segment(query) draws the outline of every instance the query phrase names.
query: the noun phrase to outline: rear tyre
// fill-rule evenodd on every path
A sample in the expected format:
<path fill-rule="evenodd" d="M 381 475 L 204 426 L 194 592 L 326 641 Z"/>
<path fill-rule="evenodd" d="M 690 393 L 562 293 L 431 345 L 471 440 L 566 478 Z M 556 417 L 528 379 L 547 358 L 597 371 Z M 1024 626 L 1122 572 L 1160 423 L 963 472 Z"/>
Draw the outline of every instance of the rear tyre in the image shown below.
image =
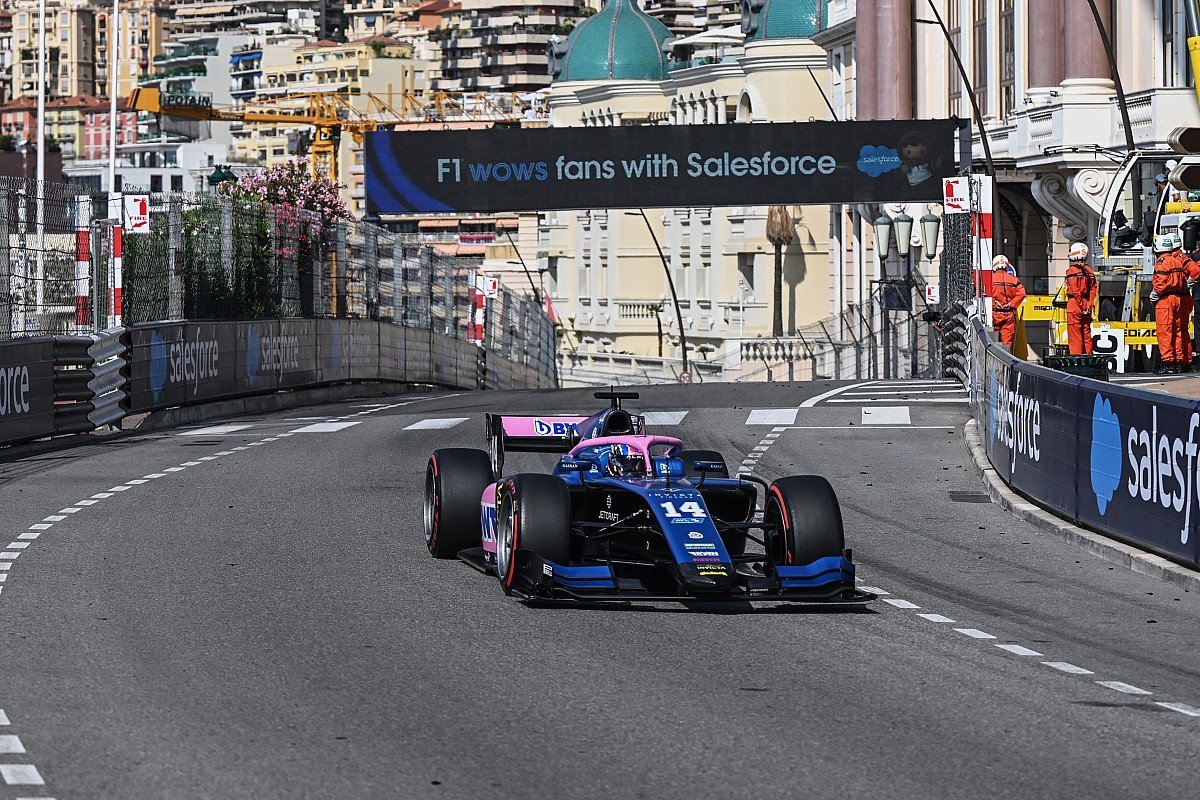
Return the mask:
<path fill-rule="evenodd" d="M 842 556 L 845 548 L 843 524 L 838 501 L 832 487 L 824 477 L 813 475 L 783 477 L 773 482 L 768 490 L 764 514 L 766 551 L 771 561 L 783 565 L 805 565 L 824 557 Z"/>
<path fill-rule="evenodd" d="M 562 480 L 558 476 L 528 473 L 508 477 L 498 486 L 497 501 L 497 571 L 503 591 L 511 595 L 519 580 L 518 550 L 532 551 L 544 560 L 566 565 L 570 558 L 571 514 L 570 494 Z"/>
<path fill-rule="evenodd" d="M 694 477 L 698 478 L 705 474 L 693 469 L 693 462 L 698 461 L 711 461 L 718 462 L 722 465 L 723 471 L 706 473 L 710 477 L 716 477 L 729 478 L 729 473 L 723 454 L 713 450 L 693 449 L 680 451 L 679 456 L 684 462 L 686 476 L 690 478 Z"/>
<path fill-rule="evenodd" d="M 453 558 L 462 550 L 480 545 L 482 533 L 481 522 L 481 497 L 486 487 L 494 480 L 488 454 L 481 450 L 465 448 L 446 448 L 433 451 L 428 464 L 425 483 L 424 524 L 426 544 L 430 554 L 436 558 Z"/>

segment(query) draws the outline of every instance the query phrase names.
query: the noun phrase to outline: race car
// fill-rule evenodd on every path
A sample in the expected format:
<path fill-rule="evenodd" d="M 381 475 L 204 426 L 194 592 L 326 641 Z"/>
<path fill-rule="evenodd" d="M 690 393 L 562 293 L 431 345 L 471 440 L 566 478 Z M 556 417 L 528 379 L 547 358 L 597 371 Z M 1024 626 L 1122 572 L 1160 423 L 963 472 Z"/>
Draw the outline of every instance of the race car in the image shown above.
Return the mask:
<path fill-rule="evenodd" d="M 680 438 L 646 433 L 644 419 L 622 408 L 622 401 L 639 399 L 637 392 L 607 391 L 593 395 L 611 404 L 591 417 L 486 415 L 488 450 L 453 448 L 435 449 L 429 460 L 425 482 L 424 526 L 427 549 L 434 558 L 456 558 L 498 578 L 504 593 L 529 601 L 717 601 L 762 600 L 858 606 L 876 597 L 857 589 L 851 551 L 845 548 L 841 511 L 833 489 L 825 478 L 813 475 L 786 476 L 769 483 L 748 473 L 730 477 L 724 458 L 710 450 L 686 450 Z M 507 451 L 562 454 L 550 474 L 526 472 L 506 475 L 503 468 Z M 758 510 L 759 487 L 764 490 L 763 508 Z"/>

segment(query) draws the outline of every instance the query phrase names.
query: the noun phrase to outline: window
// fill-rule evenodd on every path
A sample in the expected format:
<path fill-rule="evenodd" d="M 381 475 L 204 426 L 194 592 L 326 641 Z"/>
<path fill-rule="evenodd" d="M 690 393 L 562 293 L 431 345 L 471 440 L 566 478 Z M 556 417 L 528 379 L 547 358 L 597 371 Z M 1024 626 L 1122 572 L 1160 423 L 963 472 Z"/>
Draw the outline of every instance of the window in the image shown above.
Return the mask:
<path fill-rule="evenodd" d="M 1014 0 L 1000 0 L 1000 85 L 1001 115 L 1006 117 L 1014 110 L 1016 101 L 1015 72 L 1015 37 Z"/>
<path fill-rule="evenodd" d="M 179 192 L 183 191 L 183 175 L 172 175 L 170 178 L 170 187 L 172 192 Z"/>
<path fill-rule="evenodd" d="M 986 115 L 988 107 L 987 93 L 989 84 L 988 65 L 989 42 L 987 22 L 987 10 L 988 0 L 972 0 L 973 10 L 973 44 L 972 59 L 973 63 L 972 78 L 972 86 L 977 101 L 982 111 Z"/>
<path fill-rule="evenodd" d="M 150 192 L 161 192 L 163 185 L 163 176 L 160 174 L 155 174 L 150 176 Z"/>

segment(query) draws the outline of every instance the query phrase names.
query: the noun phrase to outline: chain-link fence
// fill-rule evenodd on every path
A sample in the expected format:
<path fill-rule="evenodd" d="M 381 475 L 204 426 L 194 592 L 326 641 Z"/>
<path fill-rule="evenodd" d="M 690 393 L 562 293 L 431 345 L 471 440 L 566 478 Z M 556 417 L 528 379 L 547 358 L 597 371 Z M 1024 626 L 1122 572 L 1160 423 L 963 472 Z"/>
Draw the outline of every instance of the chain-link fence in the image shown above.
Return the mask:
<path fill-rule="evenodd" d="M 468 339 L 472 276 L 483 261 L 441 254 L 433 244 L 407 243 L 379 226 L 359 221 L 341 221 L 326 227 L 317 213 L 214 194 L 150 193 L 145 211 L 149 221 L 144 231 L 125 230 L 119 252 L 112 229 L 124 211 L 104 195 L 77 194 L 70 187 L 0 178 L 0 233 L 8 236 L 8 248 L 0 247 L 0 338 L 45 334 L 84 333 L 111 327 L 118 314 L 124 324 L 159 321 L 320 317 L 366 319 L 431 330 L 458 339 Z M 555 327 L 534 298 L 501 287 L 486 303 L 482 348 L 551 376 L 555 371 Z"/>
<path fill-rule="evenodd" d="M 0 176 L 0 239 L 6 246 L 0 247 L 0 338 L 44 334 L 63 334 L 76 332 L 77 310 L 76 239 L 74 235 L 74 192 L 65 186 Z"/>

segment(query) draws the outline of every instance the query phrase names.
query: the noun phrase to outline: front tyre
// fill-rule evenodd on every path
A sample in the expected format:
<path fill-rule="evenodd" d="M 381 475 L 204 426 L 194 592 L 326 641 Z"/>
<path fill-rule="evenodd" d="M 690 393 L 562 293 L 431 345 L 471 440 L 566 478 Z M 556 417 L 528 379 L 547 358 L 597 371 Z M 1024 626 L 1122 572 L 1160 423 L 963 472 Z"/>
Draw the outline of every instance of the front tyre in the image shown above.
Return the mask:
<path fill-rule="evenodd" d="M 511 595 L 520 582 L 520 551 L 527 551 L 535 554 L 543 560 L 565 565 L 570 559 L 571 503 L 569 491 L 558 476 L 528 473 L 511 476 L 498 485 L 497 498 L 497 571 L 503 592 Z"/>
<path fill-rule="evenodd" d="M 771 562 L 782 565 L 806 565 L 824 557 L 842 556 L 845 548 L 843 524 L 838 501 L 832 487 L 824 477 L 813 475 L 783 477 L 773 482 L 768 490 L 764 514 L 766 551 Z"/>
<path fill-rule="evenodd" d="M 481 497 L 486 487 L 494 480 L 488 454 L 481 450 L 466 448 L 443 448 L 433 452 L 428 463 L 425 482 L 424 527 L 426 544 L 430 554 L 436 558 L 453 558 L 462 550 L 480 545 L 482 533 L 481 522 Z"/>

